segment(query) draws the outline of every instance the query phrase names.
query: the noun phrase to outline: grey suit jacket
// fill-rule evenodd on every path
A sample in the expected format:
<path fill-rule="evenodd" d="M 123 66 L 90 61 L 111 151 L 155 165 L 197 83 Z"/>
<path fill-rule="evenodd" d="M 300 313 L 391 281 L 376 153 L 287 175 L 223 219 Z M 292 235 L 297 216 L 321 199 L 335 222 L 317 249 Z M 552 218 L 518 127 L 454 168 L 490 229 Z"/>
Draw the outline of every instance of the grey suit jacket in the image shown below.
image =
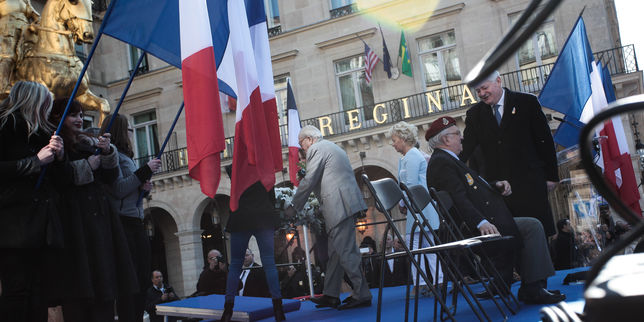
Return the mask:
<path fill-rule="evenodd" d="M 321 139 L 312 145 L 307 152 L 306 176 L 302 179 L 295 195 L 291 201 L 297 212 L 302 210 L 311 192 L 315 193 L 320 203 L 320 208 L 324 217 L 327 231 L 332 229 L 343 220 L 367 208 L 357 183 L 347 155 L 340 147 L 329 141 Z"/>

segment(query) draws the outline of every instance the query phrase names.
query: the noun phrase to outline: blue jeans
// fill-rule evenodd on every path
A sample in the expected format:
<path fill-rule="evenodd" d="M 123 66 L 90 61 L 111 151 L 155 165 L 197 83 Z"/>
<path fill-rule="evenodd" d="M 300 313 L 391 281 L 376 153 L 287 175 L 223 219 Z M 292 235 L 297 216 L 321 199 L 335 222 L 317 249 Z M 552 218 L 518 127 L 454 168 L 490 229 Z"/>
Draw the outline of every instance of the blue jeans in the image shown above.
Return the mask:
<path fill-rule="evenodd" d="M 260 256 L 271 296 L 274 299 L 280 299 L 281 295 L 278 276 L 274 256 L 274 230 L 270 229 L 261 230 L 238 232 L 234 232 L 230 234 L 231 253 L 231 259 L 227 278 L 225 302 L 233 302 L 235 297 L 238 293 L 239 277 L 241 273 L 241 269 L 250 237 L 254 235 L 260 250 Z"/>

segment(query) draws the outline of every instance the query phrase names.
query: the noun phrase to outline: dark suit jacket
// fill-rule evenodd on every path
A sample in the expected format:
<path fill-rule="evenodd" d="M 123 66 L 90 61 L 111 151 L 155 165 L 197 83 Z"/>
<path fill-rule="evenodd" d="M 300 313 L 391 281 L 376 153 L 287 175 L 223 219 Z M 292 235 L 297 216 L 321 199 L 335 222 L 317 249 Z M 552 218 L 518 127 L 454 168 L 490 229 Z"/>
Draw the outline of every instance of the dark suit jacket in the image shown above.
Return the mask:
<path fill-rule="evenodd" d="M 149 314 L 151 322 L 159 322 L 163 321 L 163 316 L 156 315 L 156 305 L 168 302 L 179 300 L 179 299 L 173 291 L 170 291 L 170 295 L 166 301 L 162 301 L 161 296 L 162 298 L 163 293 L 159 290 L 152 286 L 148 288 L 146 296 L 145 311 Z M 172 288 L 164 284 L 165 290 L 172 290 Z"/>
<path fill-rule="evenodd" d="M 480 235 L 477 225 L 484 219 L 495 225 L 502 236 L 515 236 L 512 242 L 513 246 L 520 248 L 522 244 L 517 226 L 500 193 L 486 182 L 475 172 L 469 168 L 465 164 L 448 153 L 441 149 L 436 149 L 432 155 L 428 167 L 427 185 L 449 193 L 454 202 L 460 220 L 464 221 L 473 234 Z"/>
<path fill-rule="evenodd" d="M 401 257 L 393 259 L 393 270 L 392 272 L 387 261 L 385 262 L 384 277 L 384 287 L 394 286 L 405 285 L 408 279 L 407 270 L 408 262 L 406 257 Z"/>
<path fill-rule="evenodd" d="M 505 89 L 502 123 L 498 125 L 489 105 L 480 102 L 467 111 L 465 124 L 463 150 L 460 157 L 465 163 L 477 147 L 481 148 L 486 169 L 485 177 L 488 181 L 509 180 L 513 193 L 505 199 L 514 217 L 533 217 L 540 220 L 548 237 L 556 232 L 551 210 L 547 198 L 546 180 L 559 181 L 554 142 L 545 116 L 537 99 L 534 95 L 516 92 Z"/>
<path fill-rule="evenodd" d="M 266 278 L 265 271 L 261 268 L 256 268 L 254 269 L 250 269 L 246 280 L 246 284 L 243 292 L 243 296 L 258 297 L 271 297 Z M 252 267 L 256 267 L 260 265 L 253 262 Z"/>

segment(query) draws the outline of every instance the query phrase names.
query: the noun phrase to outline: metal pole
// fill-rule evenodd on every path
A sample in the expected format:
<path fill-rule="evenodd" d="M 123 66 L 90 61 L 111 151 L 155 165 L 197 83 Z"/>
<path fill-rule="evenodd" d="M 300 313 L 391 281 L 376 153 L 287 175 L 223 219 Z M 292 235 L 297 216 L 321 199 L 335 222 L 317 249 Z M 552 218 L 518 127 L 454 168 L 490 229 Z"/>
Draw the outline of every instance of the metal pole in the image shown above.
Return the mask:
<path fill-rule="evenodd" d="M 304 242 L 306 251 L 305 251 L 307 267 L 308 275 L 308 279 L 310 290 L 310 295 L 313 299 L 315 291 L 314 293 L 314 291 L 312 277 L 311 260 L 310 262 L 309 247 L 308 228 L 306 224 L 302 225 L 303 228 L 304 240 Z"/>

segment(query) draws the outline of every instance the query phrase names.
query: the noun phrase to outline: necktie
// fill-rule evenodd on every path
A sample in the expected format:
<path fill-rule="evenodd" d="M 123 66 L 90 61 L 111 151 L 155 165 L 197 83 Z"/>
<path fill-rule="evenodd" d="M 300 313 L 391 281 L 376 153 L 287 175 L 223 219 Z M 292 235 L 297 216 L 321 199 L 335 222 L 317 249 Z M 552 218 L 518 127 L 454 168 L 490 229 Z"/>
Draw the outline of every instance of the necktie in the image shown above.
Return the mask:
<path fill-rule="evenodd" d="M 500 125 L 501 119 L 501 113 L 499 111 L 499 107 L 501 107 L 497 104 L 494 104 L 493 109 L 494 114 L 497 122 L 497 125 Z"/>

